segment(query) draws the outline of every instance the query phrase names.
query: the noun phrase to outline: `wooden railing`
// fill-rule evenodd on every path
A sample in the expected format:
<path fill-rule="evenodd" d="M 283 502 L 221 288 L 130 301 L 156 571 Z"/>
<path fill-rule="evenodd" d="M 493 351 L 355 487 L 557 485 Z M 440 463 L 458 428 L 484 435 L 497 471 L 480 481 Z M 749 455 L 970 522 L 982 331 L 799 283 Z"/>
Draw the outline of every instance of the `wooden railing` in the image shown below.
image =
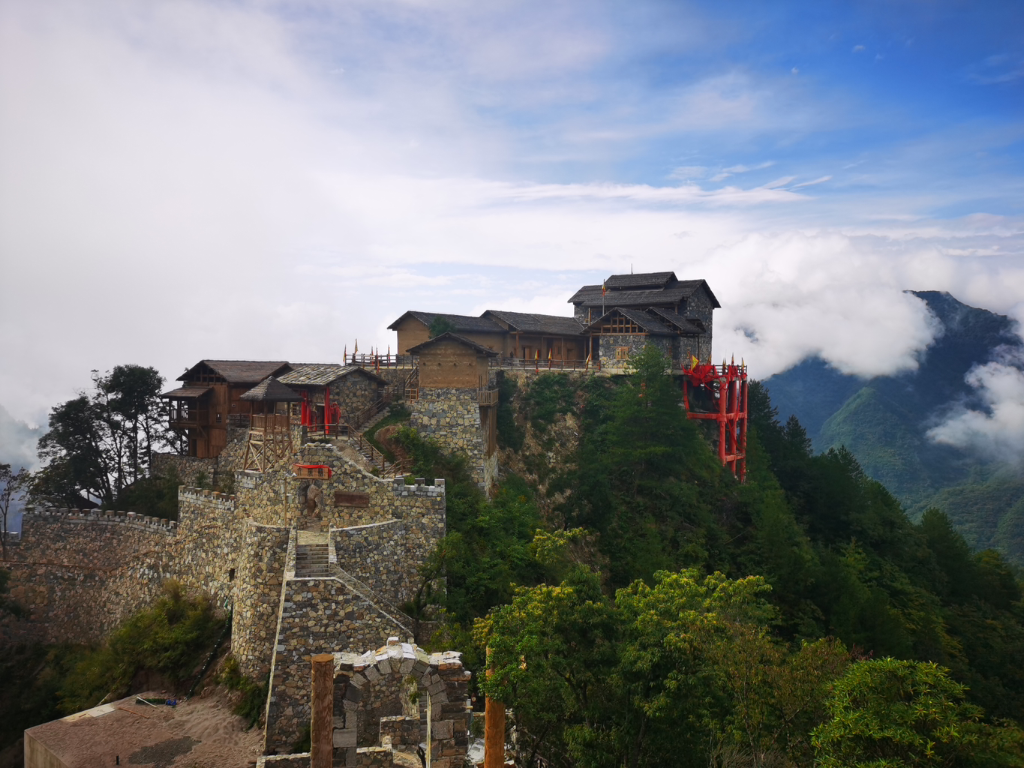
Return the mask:
<path fill-rule="evenodd" d="M 388 462 L 386 456 L 361 434 L 358 434 L 352 442 L 356 447 L 358 451 L 369 459 L 371 463 L 380 465 L 383 477 L 389 471 L 394 475 L 400 474 L 408 468 L 409 461 Z"/>
<path fill-rule="evenodd" d="M 477 390 L 477 398 L 479 406 L 494 406 L 498 405 L 499 397 L 499 393 L 497 389 L 482 388 Z"/>
<path fill-rule="evenodd" d="M 579 360 L 559 360 L 508 358 L 497 357 L 490 360 L 490 367 L 505 370 L 541 371 L 546 370 L 573 371 L 598 370 L 599 368 L 593 361 Z"/>
<path fill-rule="evenodd" d="M 209 422 L 209 410 L 205 409 L 183 408 L 172 407 L 169 410 L 169 422 L 171 427 L 198 426 L 206 426 Z"/>
<path fill-rule="evenodd" d="M 345 353 L 343 361 L 343 365 L 354 365 L 366 368 L 404 368 L 411 367 L 416 364 L 415 357 L 411 355 L 385 354 L 349 354 Z"/>
<path fill-rule="evenodd" d="M 291 420 L 290 416 L 283 414 L 254 414 L 250 416 L 250 430 L 267 431 L 289 431 L 291 424 Z"/>

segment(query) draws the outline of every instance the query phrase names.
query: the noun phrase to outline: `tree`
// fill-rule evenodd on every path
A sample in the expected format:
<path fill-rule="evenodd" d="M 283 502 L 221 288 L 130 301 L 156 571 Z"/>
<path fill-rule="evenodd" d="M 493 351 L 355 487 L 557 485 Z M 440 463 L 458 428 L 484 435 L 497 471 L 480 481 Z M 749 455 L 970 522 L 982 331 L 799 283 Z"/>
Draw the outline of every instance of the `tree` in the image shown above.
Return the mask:
<path fill-rule="evenodd" d="M 813 741 L 821 768 L 908 768 L 912 766 L 947 766 L 1024 765 L 1024 735 L 1014 726 L 995 727 L 983 724 L 981 708 L 965 702 L 966 688 L 950 679 L 947 670 L 933 663 L 885 659 L 855 663 L 836 685 L 827 706 L 831 719 L 813 731 Z"/>
<path fill-rule="evenodd" d="M 12 472 L 10 464 L 0 463 L 0 489 L 0 555 L 6 557 L 6 548 L 8 533 L 8 521 L 11 505 L 21 494 L 27 486 L 30 478 L 29 472 L 23 467 L 16 473 Z"/>
<path fill-rule="evenodd" d="M 437 315 L 428 327 L 428 337 L 431 339 L 449 332 L 455 332 L 456 328 L 453 322 L 447 317 L 443 315 Z"/>
<path fill-rule="evenodd" d="M 49 431 L 39 439 L 39 456 L 48 462 L 33 482 L 31 494 L 41 501 L 54 500 L 69 504 L 80 504 L 83 495 L 110 506 L 125 487 L 146 475 L 154 447 L 161 444 L 170 444 L 159 394 L 164 381 L 155 369 L 134 365 L 122 365 L 103 375 L 93 371 L 93 391 L 91 395 L 84 393 L 52 409 L 49 421 Z"/>

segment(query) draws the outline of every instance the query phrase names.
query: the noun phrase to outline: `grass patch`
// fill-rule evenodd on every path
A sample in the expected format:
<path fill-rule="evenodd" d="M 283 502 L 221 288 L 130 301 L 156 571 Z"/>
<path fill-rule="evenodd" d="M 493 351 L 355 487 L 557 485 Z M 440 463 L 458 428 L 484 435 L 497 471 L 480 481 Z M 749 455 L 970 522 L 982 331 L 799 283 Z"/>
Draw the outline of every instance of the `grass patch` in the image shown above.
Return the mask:
<path fill-rule="evenodd" d="M 237 660 L 232 657 L 227 659 L 217 682 L 234 691 L 240 691 L 243 695 L 232 711 L 246 720 L 250 729 L 256 725 L 264 714 L 268 690 L 266 684 L 260 685 L 241 673 Z"/>
<path fill-rule="evenodd" d="M 371 445 L 383 455 L 388 462 L 394 463 L 396 458 L 393 452 L 376 439 L 377 432 L 382 428 L 407 422 L 411 416 L 409 409 L 404 404 L 396 403 L 389 406 L 389 414 L 365 432 L 363 436 Z"/>

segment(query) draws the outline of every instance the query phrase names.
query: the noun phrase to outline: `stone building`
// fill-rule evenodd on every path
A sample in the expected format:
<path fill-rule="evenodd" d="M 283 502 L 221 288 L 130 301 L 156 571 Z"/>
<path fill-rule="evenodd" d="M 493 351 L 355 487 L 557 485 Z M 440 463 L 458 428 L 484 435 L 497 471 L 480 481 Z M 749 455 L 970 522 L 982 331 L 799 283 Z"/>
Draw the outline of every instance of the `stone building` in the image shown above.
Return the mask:
<path fill-rule="evenodd" d="M 186 455 L 199 458 L 217 458 L 228 443 L 228 429 L 233 416 L 247 416 L 253 412 L 251 404 L 241 399 L 243 394 L 270 376 L 277 376 L 291 369 L 285 361 L 248 361 L 202 360 L 177 378 L 183 386 L 160 395 L 169 404 L 169 426 L 185 440 Z"/>
<path fill-rule="evenodd" d="M 298 393 L 301 399 L 299 413 L 301 424 L 313 432 L 331 432 L 331 427 L 343 424 L 358 429 L 374 412 L 374 405 L 386 398 L 388 381 L 368 369 L 352 365 L 344 366 L 336 364 L 295 364 L 289 372 L 281 376 L 280 381 Z"/>

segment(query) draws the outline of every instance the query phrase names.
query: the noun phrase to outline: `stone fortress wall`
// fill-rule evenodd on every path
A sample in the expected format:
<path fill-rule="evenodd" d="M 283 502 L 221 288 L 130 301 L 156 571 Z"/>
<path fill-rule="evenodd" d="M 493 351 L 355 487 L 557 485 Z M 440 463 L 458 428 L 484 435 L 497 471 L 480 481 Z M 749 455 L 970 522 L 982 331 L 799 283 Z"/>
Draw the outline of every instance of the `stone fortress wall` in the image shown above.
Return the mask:
<path fill-rule="evenodd" d="M 419 587 L 419 568 L 446 530 L 444 481 L 407 485 L 404 478 L 378 479 L 328 444 L 306 444 L 264 473 L 234 470 L 235 495 L 183 486 L 179 489 L 179 520 L 172 522 L 128 513 L 45 510 L 26 513 L 20 540 L 11 544 L 1 565 L 11 571 L 12 596 L 30 610 L 35 639 L 47 642 L 97 642 L 135 613 L 158 600 L 165 581 L 174 578 L 191 591 L 209 594 L 217 606 L 232 611 L 232 651 L 244 674 L 259 682 L 269 678 L 266 742 L 267 751 L 288 751 L 309 719 L 308 676 L 310 655 L 377 647 L 394 635 L 412 639 L 417 625 L 396 606 L 411 598 Z M 303 570 L 301 548 L 323 552 L 325 567 Z M 323 467 L 323 478 L 310 479 L 296 475 L 295 465 Z M 195 463 L 194 471 L 206 471 L 206 465 Z"/>

